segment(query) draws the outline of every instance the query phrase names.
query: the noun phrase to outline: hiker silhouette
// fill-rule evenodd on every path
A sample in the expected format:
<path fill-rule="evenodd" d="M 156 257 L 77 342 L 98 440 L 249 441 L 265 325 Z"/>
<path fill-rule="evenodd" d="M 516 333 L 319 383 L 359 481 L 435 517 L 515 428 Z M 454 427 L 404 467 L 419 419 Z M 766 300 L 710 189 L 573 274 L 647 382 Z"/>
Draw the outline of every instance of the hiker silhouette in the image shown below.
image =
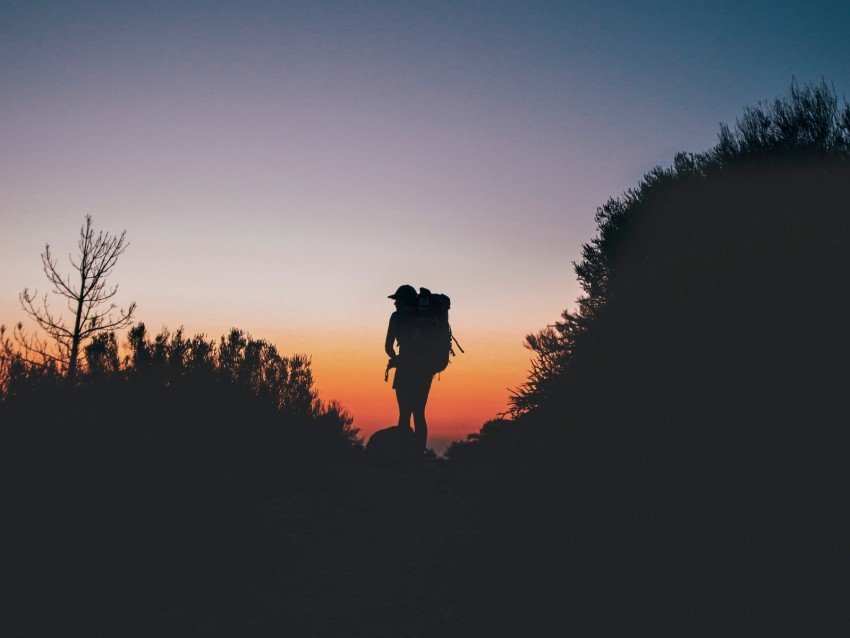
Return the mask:
<path fill-rule="evenodd" d="M 418 295 L 415 288 L 409 285 L 402 285 L 389 298 L 394 300 L 396 309 L 390 317 L 385 344 L 385 350 L 390 359 L 387 369 L 395 368 L 392 388 L 395 390 L 399 409 L 398 429 L 402 446 L 406 447 L 410 437 L 405 435 L 410 432 L 410 423 L 412 415 L 414 426 L 413 446 L 416 457 L 420 458 L 426 449 L 427 437 L 427 424 L 425 416 L 425 409 L 434 374 L 433 370 L 422 355 L 417 349 L 415 317 Z M 397 343 L 398 353 L 394 350 Z"/>

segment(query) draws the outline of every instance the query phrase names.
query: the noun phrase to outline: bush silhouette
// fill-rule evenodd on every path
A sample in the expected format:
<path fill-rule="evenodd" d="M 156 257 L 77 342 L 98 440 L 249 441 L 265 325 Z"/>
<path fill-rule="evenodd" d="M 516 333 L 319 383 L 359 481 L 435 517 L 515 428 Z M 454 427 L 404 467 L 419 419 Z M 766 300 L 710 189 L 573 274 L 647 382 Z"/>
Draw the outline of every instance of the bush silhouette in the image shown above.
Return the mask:
<path fill-rule="evenodd" d="M 850 399 L 844 387 L 850 375 L 850 298 L 850 118 L 827 86 L 794 87 L 785 99 L 747 111 L 734 130 L 724 127 L 717 147 L 703 154 L 677 156 L 672 168 L 651 170 L 638 187 L 598 210 L 599 233 L 587 246 L 575 270 L 586 293 L 556 327 L 528 337 L 535 359 L 530 378 L 514 397 L 514 437 L 503 442 L 514 454 L 487 452 L 498 464 L 491 505 L 493 528 L 506 530 L 499 542 L 535 548 L 533 562 L 512 554 L 504 570 L 516 581 L 538 583 L 538 590 L 512 600 L 494 586 L 486 590 L 494 599 L 530 609 L 551 619 L 568 618 L 571 629 L 609 635 L 653 634 L 684 635 L 777 631 L 793 635 L 848 627 L 837 597 L 845 590 L 847 520 Z M 483 432 L 455 449 L 468 459 L 497 443 Z"/>
<path fill-rule="evenodd" d="M 126 631 L 132 610 L 145 609 L 150 598 L 165 606 L 211 579 L 226 582 L 267 569 L 257 548 L 272 546 L 256 510 L 265 500 L 318 481 L 329 465 L 346 467 L 357 463 L 363 450 L 351 417 L 339 403 L 318 401 L 308 356 L 281 356 L 274 346 L 234 328 L 217 343 L 200 334 L 188 339 L 180 329 L 150 336 L 142 323 L 129 329 L 126 352 L 120 359 L 114 333 L 101 333 L 87 344 L 77 382 L 71 387 L 60 374 L 16 356 L 12 344 L 4 340 L 3 393 L 0 403 L 0 447 L 5 451 L 0 470 L 0 491 L 4 505 L 4 577 L 14 585 L 3 627 L 15 635 L 68 633 L 68 627 L 83 628 L 89 635 L 109 635 Z"/>
<path fill-rule="evenodd" d="M 363 448 L 352 418 L 338 402 L 324 403 L 317 398 L 308 356 L 281 356 L 273 345 L 233 329 L 216 344 L 200 334 L 186 339 L 181 328 L 173 333 L 165 329 L 151 339 L 141 322 L 128 331 L 127 355 L 120 362 L 114 333 L 98 334 L 85 348 L 85 367 L 75 387 L 66 386 L 59 374 L 47 374 L 44 367 L 16 357 L 10 347 L 4 356 L 4 392 L 0 406 L 0 436 L 6 437 L 4 448 L 25 464 L 34 464 L 46 449 L 57 456 L 55 470 L 44 466 L 44 478 L 58 481 L 54 488 L 64 490 L 61 469 L 69 463 L 83 468 L 88 464 L 105 472 L 99 480 L 130 485 L 147 477 L 128 474 L 120 467 L 138 466 L 139 459 L 145 459 L 147 476 L 164 471 L 163 477 L 194 474 L 196 479 L 218 483 L 224 475 L 238 475 L 237 483 L 252 483 L 255 489 L 294 472 L 309 471 L 328 462 L 355 460 Z M 183 458 L 182 464 L 169 462 L 169 458 Z M 103 458 L 112 458 L 107 467 L 103 467 Z"/>
<path fill-rule="evenodd" d="M 850 105 L 840 107 L 834 91 L 824 83 L 814 86 L 791 86 L 787 97 L 746 109 L 734 128 L 722 125 L 717 146 L 702 154 L 679 153 L 670 168 L 656 168 L 646 174 L 638 187 L 606 203 L 596 213 L 599 234 L 583 247 L 583 258 L 574 268 L 585 294 L 577 301 L 577 311 L 565 311 L 555 327 L 527 336 L 527 345 L 535 356 L 529 378 L 512 398 L 512 414 L 519 415 L 545 403 L 550 396 L 561 396 L 563 388 L 553 389 L 551 384 L 564 376 L 571 361 L 583 351 L 582 343 L 602 309 L 614 302 L 619 309 L 608 314 L 621 312 L 623 305 L 645 293 L 663 308 L 683 299 L 682 294 L 706 284 L 713 291 L 724 281 L 746 278 L 746 264 L 758 267 L 791 267 L 789 261 L 796 253 L 803 258 L 824 249 L 834 259 L 814 281 L 839 281 L 840 249 L 846 240 L 846 223 L 842 214 L 840 169 L 850 160 Z M 717 192 L 713 206 L 683 200 L 687 191 L 696 192 L 705 183 L 708 193 Z M 821 170 L 832 171 L 832 177 L 809 187 L 799 169 L 813 176 Z M 655 278 L 653 284 L 627 291 L 640 272 Z M 781 191 L 787 202 L 776 196 L 784 179 L 793 180 Z M 761 180 L 763 191 L 748 186 L 749 179 Z M 712 181 L 724 178 L 725 184 L 714 190 Z M 756 262 L 756 254 L 768 261 Z M 612 300 L 616 284 L 618 299 Z"/>

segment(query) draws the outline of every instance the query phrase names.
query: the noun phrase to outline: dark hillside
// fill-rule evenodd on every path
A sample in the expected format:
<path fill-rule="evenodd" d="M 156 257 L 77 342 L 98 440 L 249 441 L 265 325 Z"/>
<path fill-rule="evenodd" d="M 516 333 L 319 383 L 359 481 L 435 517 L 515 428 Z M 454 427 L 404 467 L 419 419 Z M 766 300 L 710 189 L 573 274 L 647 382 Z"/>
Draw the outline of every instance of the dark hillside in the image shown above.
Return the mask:
<path fill-rule="evenodd" d="M 744 165 L 678 183 L 654 193 L 636 215 L 630 241 L 615 258 L 608 284 L 608 302 L 599 313 L 571 373 L 564 377 L 555 410 L 582 409 L 621 411 L 625 402 L 629 410 L 659 420 L 656 410 L 686 415 L 707 425 L 726 420 L 789 423 L 834 421 L 845 412 L 839 409 L 845 398 L 837 391 L 848 370 L 846 327 L 850 314 L 847 284 L 850 274 L 850 166 L 843 163 L 815 162 L 808 164 Z M 573 378 L 586 386 L 583 393 L 570 388 Z"/>
<path fill-rule="evenodd" d="M 828 636 L 848 624 L 842 600 L 847 600 L 850 539 L 850 440 L 850 338 L 850 166 L 840 160 L 748 161 L 657 187 L 632 212 L 625 240 L 611 255 L 605 299 L 546 401 L 513 425 L 530 440 L 516 464 L 504 466 L 501 526 L 515 531 L 514 542 L 538 547 L 536 555 L 550 564 L 535 580 L 562 591 L 545 612 L 554 624 L 563 614 L 566 627 L 624 635 L 635 628 L 667 635 L 739 635 L 767 630 L 791 636 L 810 631 Z M 533 572 L 518 562 L 513 579 L 531 578 Z M 566 577 L 580 593 L 558 585 Z"/>

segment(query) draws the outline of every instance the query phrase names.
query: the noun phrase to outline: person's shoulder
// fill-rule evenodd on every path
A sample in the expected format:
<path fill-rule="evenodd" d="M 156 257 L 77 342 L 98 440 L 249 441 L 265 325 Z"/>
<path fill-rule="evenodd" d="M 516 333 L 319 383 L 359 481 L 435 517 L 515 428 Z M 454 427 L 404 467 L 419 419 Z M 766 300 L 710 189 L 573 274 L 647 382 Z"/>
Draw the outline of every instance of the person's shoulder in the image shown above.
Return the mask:
<path fill-rule="evenodd" d="M 413 321 L 413 313 L 408 310 L 395 310 L 390 317 L 390 321 L 397 324 L 404 324 Z"/>

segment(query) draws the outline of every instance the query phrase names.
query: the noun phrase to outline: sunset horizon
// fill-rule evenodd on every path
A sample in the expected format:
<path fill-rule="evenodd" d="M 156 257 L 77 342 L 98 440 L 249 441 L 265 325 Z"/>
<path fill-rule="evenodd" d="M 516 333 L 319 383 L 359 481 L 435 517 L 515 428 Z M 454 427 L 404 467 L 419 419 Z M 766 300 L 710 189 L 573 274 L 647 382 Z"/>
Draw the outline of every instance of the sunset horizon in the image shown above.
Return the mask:
<path fill-rule="evenodd" d="M 850 635 L 846 608 L 850 488 L 850 294 L 850 2 L 771 1 L 365 0 L 4 0 L 0 5 L 0 461 L 2 636 L 192 636 L 441 637 Z"/>
<path fill-rule="evenodd" d="M 323 400 L 340 400 L 365 434 L 394 423 L 395 398 L 384 378 L 383 340 L 392 306 L 385 297 L 405 282 L 452 298 L 451 323 L 465 350 L 436 383 L 428 408 L 434 437 L 461 439 L 509 408 L 510 391 L 525 382 L 531 359 L 523 338 L 557 321 L 582 293 L 571 267 L 595 232 L 594 212 L 631 187 L 654 165 L 668 165 L 678 151 L 700 152 L 716 143 L 718 121 L 733 122 L 744 105 L 781 94 L 793 79 L 802 84 L 826 78 L 842 91 L 849 85 L 840 8 L 799 6 L 789 1 L 767 29 L 757 8 L 721 2 L 715 8 L 674 5 L 646 12 L 621 2 L 616 9 L 543 2 L 524 9 L 509 3 L 486 10 L 467 5 L 432 7 L 280 3 L 177 5 L 155 2 L 144 9 L 128 3 L 11 3 L 0 9 L 2 180 L 0 210 L 6 231 L 0 238 L 0 322 L 10 327 L 25 319 L 17 297 L 24 288 L 46 290 L 38 256 L 48 242 L 64 266 L 85 215 L 92 215 L 96 228 L 127 235 L 129 245 L 109 282 L 118 284 L 117 305 L 138 304 L 136 315 L 154 333 L 164 326 L 217 339 L 233 326 L 276 344 L 283 354 L 298 352 L 312 356 L 317 389 Z M 676 53 L 699 45 L 704 53 L 683 58 Z"/>

